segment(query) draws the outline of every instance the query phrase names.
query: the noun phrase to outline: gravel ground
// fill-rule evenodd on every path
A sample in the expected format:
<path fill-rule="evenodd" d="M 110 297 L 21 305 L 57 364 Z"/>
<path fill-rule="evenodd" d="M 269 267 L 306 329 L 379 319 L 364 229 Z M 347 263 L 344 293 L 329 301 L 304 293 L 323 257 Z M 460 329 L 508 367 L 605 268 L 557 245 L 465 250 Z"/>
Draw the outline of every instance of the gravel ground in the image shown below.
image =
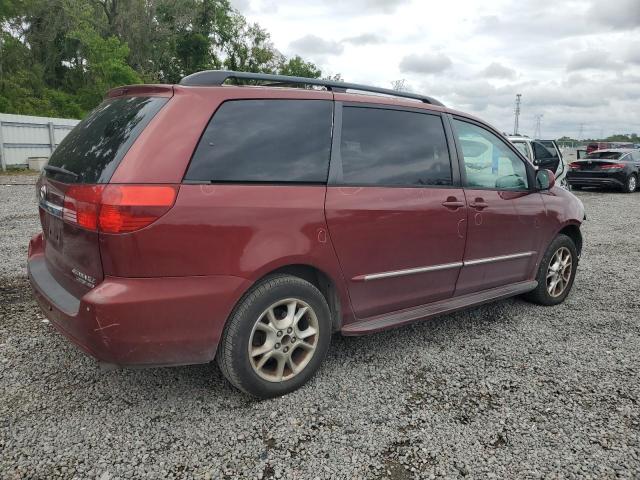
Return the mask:
<path fill-rule="evenodd" d="M 0 287 L 0 478 L 341 478 L 565 478 L 640 478 L 640 307 L 638 303 L 640 251 L 640 196 L 605 192 L 578 192 L 587 209 L 584 255 L 572 294 L 563 305 L 553 308 L 537 307 L 516 298 L 373 336 L 357 338 L 335 336 L 327 361 L 317 376 L 306 387 L 283 398 L 256 402 L 230 388 L 214 365 L 142 370 L 102 371 L 44 322 L 31 296 L 23 272 L 28 237 L 38 229 L 32 186 L 1 186 L 0 191 L 1 260 Z"/>

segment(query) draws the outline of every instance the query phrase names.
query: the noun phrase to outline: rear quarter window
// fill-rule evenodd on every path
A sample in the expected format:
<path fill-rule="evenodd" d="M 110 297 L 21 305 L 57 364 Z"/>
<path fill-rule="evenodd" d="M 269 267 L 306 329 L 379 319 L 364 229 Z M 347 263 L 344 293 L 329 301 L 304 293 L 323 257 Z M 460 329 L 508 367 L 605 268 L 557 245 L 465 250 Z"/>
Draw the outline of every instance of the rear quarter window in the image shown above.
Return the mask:
<path fill-rule="evenodd" d="M 322 100 L 232 100 L 222 104 L 212 118 L 205 130 L 193 156 L 185 177 L 186 181 L 291 183 L 323 183 L 327 181 L 331 141 L 332 117 L 333 102 Z"/>
<path fill-rule="evenodd" d="M 77 176 L 48 172 L 47 176 L 52 176 L 64 182 L 87 183 L 107 183 L 122 159 L 133 143 L 151 120 L 169 99 L 161 97 L 122 97 L 106 100 L 95 109 L 69 133 L 55 150 L 47 164 L 74 172 Z"/>
<path fill-rule="evenodd" d="M 398 110 L 356 107 L 344 107 L 343 113 L 340 152 L 342 171 L 339 175 L 338 183 L 350 185 L 391 186 L 447 186 L 452 184 L 452 174 L 449 153 L 442 121 L 439 116 Z"/>

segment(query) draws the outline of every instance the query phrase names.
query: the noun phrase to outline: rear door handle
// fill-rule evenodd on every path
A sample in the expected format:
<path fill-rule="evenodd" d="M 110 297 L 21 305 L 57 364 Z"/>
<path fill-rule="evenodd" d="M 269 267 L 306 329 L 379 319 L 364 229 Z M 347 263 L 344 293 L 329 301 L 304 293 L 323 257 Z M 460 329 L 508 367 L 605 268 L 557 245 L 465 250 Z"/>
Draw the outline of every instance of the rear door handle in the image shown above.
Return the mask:
<path fill-rule="evenodd" d="M 474 208 L 478 210 L 481 210 L 488 207 L 489 206 L 483 199 L 479 198 L 477 198 L 477 199 L 469 204 L 472 208 Z"/>
<path fill-rule="evenodd" d="M 458 201 L 455 197 L 448 197 L 447 200 L 442 203 L 443 206 L 452 210 L 456 210 L 462 207 L 466 204 L 462 201 Z"/>

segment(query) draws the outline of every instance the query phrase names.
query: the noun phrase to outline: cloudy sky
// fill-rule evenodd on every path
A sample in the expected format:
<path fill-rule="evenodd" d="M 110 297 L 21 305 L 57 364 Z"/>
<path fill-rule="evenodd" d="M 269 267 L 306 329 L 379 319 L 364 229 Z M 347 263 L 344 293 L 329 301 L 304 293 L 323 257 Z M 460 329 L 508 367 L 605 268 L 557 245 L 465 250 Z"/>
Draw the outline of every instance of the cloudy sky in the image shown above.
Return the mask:
<path fill-rule="evenodd" d="M 583 137 L 597 137 L 614 133 L 640 132 L 640 0 L 252 0 L 232 0 L 233 4 L 251 21 L 256 21 L 270 32 L 276 48 L 288 55 L 298 54 L 317 63 L 327 75 L 340 73 L 346 81 L 390 87 L 393 80 L 404 79 L 411 90 L 436 97 L 447 105 L 475 114 L 489 121 L 503 131 L 511 132 L 513 128 L 513 106 L 516 93 L 522 93 L 521 133 L 533 135 L 537 115 L 542 115 L 541 131 L 544 137 L 577 136 L 583 123 Z"/>

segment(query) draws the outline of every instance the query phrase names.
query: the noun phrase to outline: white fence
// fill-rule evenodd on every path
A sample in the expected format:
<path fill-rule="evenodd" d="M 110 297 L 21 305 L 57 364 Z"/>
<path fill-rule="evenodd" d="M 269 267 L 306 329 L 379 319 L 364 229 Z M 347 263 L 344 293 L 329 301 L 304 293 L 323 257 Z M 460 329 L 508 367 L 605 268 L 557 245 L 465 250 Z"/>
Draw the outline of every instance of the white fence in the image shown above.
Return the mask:
<path fill-rule="evenodd" d="M 55 148 L 79 121 L 74 119 L 67 119 L 7 114 L 0 113 L 0 162 L 2 170 L 6 170 L 7 166 L 26 166 L 30 157 L 49 157 Z"/>

